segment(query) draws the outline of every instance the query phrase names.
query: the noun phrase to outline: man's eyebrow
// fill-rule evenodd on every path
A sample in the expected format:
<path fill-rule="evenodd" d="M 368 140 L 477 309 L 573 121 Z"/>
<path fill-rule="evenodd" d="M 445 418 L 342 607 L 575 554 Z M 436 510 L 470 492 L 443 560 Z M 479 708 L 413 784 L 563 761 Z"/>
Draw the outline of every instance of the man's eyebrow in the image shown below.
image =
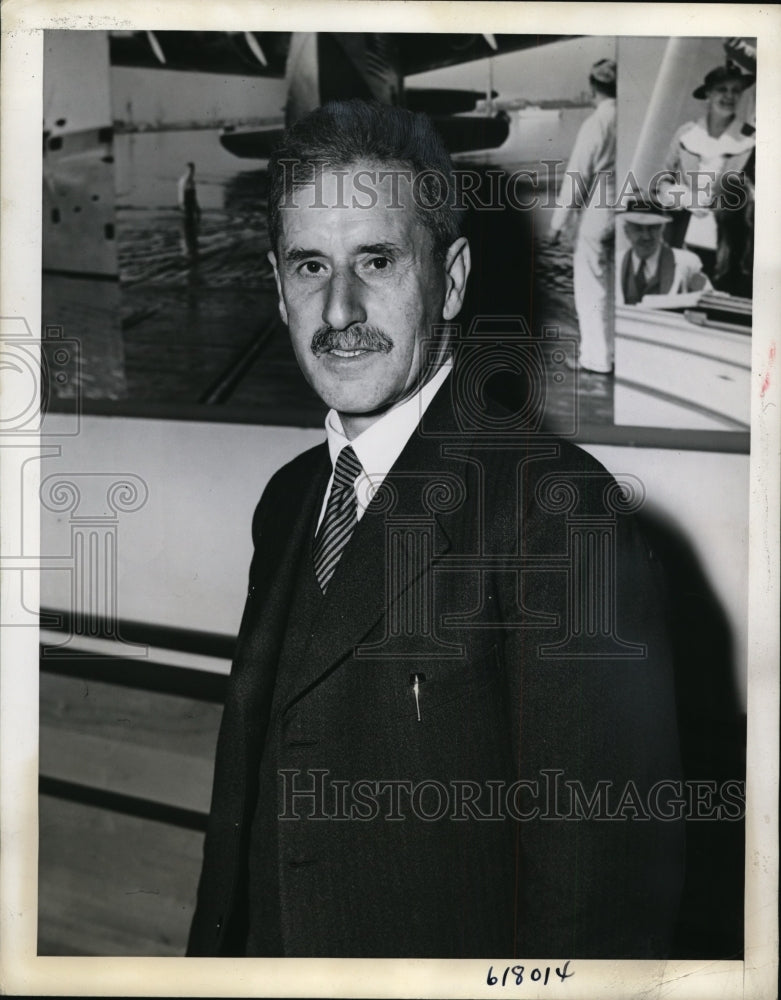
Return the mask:
<path fill-rule="evenodd" d="M 353 253 L 360 254 L 372 254 L 388 256 L 398 256 L 404 252 L 404 247 L 389 241 L 383 241 L 374 243 L 359 245 Z M 293 247 L 283 251 L 282 255 L 285 262 L 296 263 L 310 259 L 324 258 L 326 254 L 322 250 Z"/>
<path fill-rule="evenodd" d="M 391 256 L 397 255 L 403 252 L 404 248 L 397 244 L 390 242 L 377 242 L 379 243 L 365 244 L 361 245 L 357 248 L 357 252 L 363 254 L 373 254 Z"/>
<path fill-rule="evenodd" d="M 283 257 L 285 261 L 294 263 L 313 258 L 321 258 L 325 256 L 324 252 L 316 249 L 310 249 L 294 247 L 283 251 Z"/>

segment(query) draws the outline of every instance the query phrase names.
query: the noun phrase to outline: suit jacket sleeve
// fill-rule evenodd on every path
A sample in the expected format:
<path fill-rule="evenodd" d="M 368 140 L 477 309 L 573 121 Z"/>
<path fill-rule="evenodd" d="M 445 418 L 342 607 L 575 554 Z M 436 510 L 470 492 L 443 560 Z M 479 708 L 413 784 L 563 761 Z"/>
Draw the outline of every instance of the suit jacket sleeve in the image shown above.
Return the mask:
<path fill-rule="evenodd" d="M 539 812 L 533 821 L 519 823 L 519 953 L 532 956 L 623 957 L 660 957 L 669 953 L 683 878 L 683 831 L 681 821 L 659 819 L 681 779 L 671 655 L 659 569 L 632 516 L 618 513 L 612 516 L 612 527 L 597 528 L 592 538 L 606 553 L 602 595 L 579 622 L 576 598 L 563 607 L 553 573 L 529 574 L 523 600 L 530 609 L 557 609 L 571 619 L 564 630 L 573 640 L 554 651 L 544 629 L 509 633 L 503 659 L 510 683 L 520 778 L 537 782 Z M 526 510 L 526 534 L 541 554 L 562 551 L 562 535 L 552 537 L 552 517 L 533 499 Z M 573 467 L 586 472 L 578 516 L 605 518 L 602 488 L 613 477 L 594 475 L 597 464 Z M 588 630 L 606 633 L 596 646 L 588 642 Z M 571 574 L 586 568 L 574 560 Z M 578 582 L 568 579 L 570 596 Z"/>
<path fill-rule="evenodd" d="M 253 552 L 247 596 L 243 613 L 217 742 L 212 796 L 204 846 L 204 860 L 186 954 L 192 956 L 241 955 L 243 947 L 243 913 L 236 903 L 243 859 L 246 853 L 243 839 L 247 834 L 246 811 L 252 801 L 251 790 L 256 777 L 252 771 L 253 763 L 257 762 L 268 722 L 267 714 L 274 677 L 269 670 L 259 672 L 252 668 L 266 661 L 260 646 L 269 639 L 255 629 L 256 581 L 260 578 L 266 538 L 274 531 L 275 514 L 278 508 L 278 475 L 268 485 L 255 511 L 252 524 Z"/>

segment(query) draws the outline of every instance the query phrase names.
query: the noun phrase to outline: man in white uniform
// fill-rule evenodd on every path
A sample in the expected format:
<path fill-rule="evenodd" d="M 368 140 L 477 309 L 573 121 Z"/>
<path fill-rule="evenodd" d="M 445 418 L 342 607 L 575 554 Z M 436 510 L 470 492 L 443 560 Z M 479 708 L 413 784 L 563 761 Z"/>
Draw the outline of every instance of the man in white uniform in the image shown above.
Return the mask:
<path fill-rule="evenodd" d="M 555 245 L 574 211 L 580 216 L 573 259 L 575 303 L 580 331 L 579 369 L 608 376 L 613 370 L 614 339 L 612 295 L 614 258 L 614 225 L 612 207 L 614 200 L 616 132 L 616 62 L 604 58 L 593 65 L 589 78 L 595 109 L 581 126 L 570 158 L 551 223 L 551 240 Z"/>

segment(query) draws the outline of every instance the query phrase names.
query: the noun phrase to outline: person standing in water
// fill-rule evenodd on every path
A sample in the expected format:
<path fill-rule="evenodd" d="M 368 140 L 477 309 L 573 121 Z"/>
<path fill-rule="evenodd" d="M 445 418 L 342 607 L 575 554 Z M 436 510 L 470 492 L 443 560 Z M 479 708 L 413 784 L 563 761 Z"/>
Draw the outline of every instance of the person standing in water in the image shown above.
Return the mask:
<path fill-rule="evenodd" d="M 201 210 L 198 202 L 195 178 L 195 166 L 194 162 L 188 162 L 186 171 L 178 181 L 178 206 L 183 215 L 183 224 L 184 242 L 187 255 L 191 258 L 197 257 L 198 251 L 198 233 L 201 216 Z"/>

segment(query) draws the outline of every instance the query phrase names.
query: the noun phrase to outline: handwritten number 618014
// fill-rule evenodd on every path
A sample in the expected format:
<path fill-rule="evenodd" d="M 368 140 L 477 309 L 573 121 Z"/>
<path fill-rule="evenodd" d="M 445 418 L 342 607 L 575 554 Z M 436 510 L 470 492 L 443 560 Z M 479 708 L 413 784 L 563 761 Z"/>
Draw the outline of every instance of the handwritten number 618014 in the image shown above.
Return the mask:
<path fill-rule="evenodd" d="M 505 968 L 501 976 L 493 974 L 493 966 L 489 967 L 487 978 L 487 985 L 492 986 L 499 984 L 503 986 L 512 985 L 521 986 L 524 982 L 524 975 L 528 974 L 528 981 L 536 983 L 541 982 L 543 986 L 548 984 L 552 971 L 550 965 L 543 968 L 532 968 L 527 974 L 527 968 L 523 965 L 517 965 Z M 574 971 L 569 971 L 569 959 L 562 968 L 558 967 L 553 970 L 555 975 L 562 982 L 574 975 Z"/>

